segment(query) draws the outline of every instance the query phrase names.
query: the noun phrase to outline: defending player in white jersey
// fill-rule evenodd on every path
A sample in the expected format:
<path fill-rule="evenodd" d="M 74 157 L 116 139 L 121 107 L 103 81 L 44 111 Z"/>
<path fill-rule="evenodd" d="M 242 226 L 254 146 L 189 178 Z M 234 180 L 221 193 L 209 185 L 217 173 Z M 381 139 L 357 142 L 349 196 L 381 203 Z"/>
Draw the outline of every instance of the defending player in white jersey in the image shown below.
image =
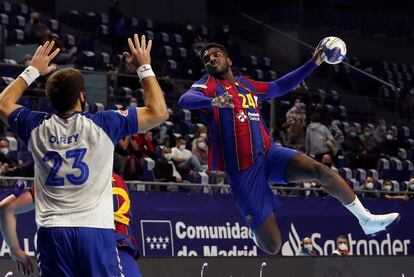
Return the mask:
<path fill-rule="evenodd" d="M 92 114 L 83 112 L 86 99 L 83 74 L 77 70 L 71 68 L 61 69 L 49 77 L 46 84 L 46 93 L 56 111 L 55 115 L 33 111 L 16 104 L 26 88 L 40 75 L 49 73 L 56 68 L 48 65 L 60 50 L 50 53 L 55 42 L 47 42 L 36 50 L 29 67 L 0 94 L 0 116 L 19 137 L 28 144 L 35 162 L 35 199 L 36 223 L 38 228 L 37 245 L 39 269 L 42 276 L 123 276 L 120 266 L 114 238 L 114 223 L 111 179 L 114 145 L 121 137 L 153 128 L 167 119 L 168 115 L 164 97 L 150 65 L 151 61 L 150 54 L 152 41 L 146 42 L 145 35 L 140 38 L 136 34 L 133 39 L 127 39 L 131 52 L 124 54 L 128 62 L 138 67 L 137 71 L 143 86 L 145 107 L 131 108 L 125 112 L 105 111 Z M 10 249 L 12 258 L 25 273 L 33 271 L 30 260 L 19 245 L 16 230 L 15 220 L 11 220 L 12 224 L 1 227 L 9 229 L 4 238 Z"/>

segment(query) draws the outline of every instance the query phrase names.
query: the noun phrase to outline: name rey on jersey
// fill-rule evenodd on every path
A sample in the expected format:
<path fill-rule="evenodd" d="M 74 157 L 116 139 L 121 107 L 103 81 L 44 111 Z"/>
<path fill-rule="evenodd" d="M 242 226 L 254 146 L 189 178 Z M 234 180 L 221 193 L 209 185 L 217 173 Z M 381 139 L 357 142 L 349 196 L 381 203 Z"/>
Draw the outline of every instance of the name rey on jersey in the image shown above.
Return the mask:
<path fill-rule="evenodd" d="M 62 136 L 58 137 L 53 135 L 49 136 L 49 137 L 48 141 L 52 144 L 56 143 L 57 144 L 70 144 L 78 142 L 79 136 L 79 135 L 77 132 L 76 134 L 68 136 Z"/>

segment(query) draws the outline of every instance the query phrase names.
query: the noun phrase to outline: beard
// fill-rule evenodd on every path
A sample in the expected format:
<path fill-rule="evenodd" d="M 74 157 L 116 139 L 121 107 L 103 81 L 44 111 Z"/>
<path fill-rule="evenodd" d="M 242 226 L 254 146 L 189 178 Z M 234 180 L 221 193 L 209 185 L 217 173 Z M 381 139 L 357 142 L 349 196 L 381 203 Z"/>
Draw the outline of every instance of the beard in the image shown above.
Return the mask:
<path fill-rule="evenodd" d="M 214 68 L 211 66 L 207 67 L 206 69 L 207 73 L 214 77 L 214 78 L 219 79 L 223 79 L 223 75 L 229 71 L 229 65 L 225 64 L 227 65 L 220 66 L 216 66 L 216 68 Z"/>

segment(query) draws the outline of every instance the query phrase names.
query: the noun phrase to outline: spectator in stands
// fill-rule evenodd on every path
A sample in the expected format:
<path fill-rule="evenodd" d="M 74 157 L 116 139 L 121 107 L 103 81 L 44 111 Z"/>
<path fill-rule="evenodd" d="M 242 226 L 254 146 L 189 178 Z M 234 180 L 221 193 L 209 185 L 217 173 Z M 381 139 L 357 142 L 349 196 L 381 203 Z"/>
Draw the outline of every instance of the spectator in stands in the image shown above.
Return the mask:
<path fill-rule="evenodd" d="M 334 144 L 338 152 L 337 151 L 337 155 L 342 155 L 343 153 L 343 149 L 344 137 L 343 133 L 339 127 L 340 123 L 341 123 L 339 119 L 339 115 L 338 113 L 334 113 L 333 116 L 333 121 L 332 119 L 330 126 L 329 124 L 329 129 L 331 133 L 333 138 Z"/>
<path fill-rule="evenodd" d="M 49 28 L 45 32 L 44 36 L 41 40 L 42 45 L 48 41 L 54 41 L 55 43 L 51 51 L 55 51 L 58 47 L 60 50 L 59 54 L 53 59 L 53 63 L 62 64 L 73 63 L 74 61 L 75 56 L 76 52 L 69 53 L 68 49 L 64 46 L 63 42 L 57 37 L 56 37 Z"/>
<path fill-rule="evenodd" d="M 384 198 L 389 199 L 394 199 L 399 200 L 406 201 L 410 199 L 408 195 L 406 194 L 398 194 L 400 195 L 394 194 L 383 194 Z M 383 191 L 387 191 L 388 192 L 392 191 L 393 185 L 393 183 L 389 180 L 384 180 L 382 188 Z"/>
<path fill-rule="evenodd" d="M 133 135 L 133 139 L 135 140 L 136 144 L 132 144 L 132 145 L 134 149 L 137 154 L 136 156 L 140 158 L 143 157 L 149 157 L 154 160 L 157 160 L 157 156 L 155 152 L 155 147 L 153 143 L 153 135 L 152 131 L 146 131 L 145 134 L 137 134 Z"/>
<path fill-rule="evenodd" d="M 186 149 L 186 139 L 182 137 L 181 137 L 177 140 L 176 145 L 176 147 L 173 147 L 171 151 L 172 155 L 172 159 L 176 164 L 178 168 L 178 171 L 184 174 L 184 175 L 190 170 L 192 170 L 198 172 L 205 171 L 206 167 L 201 165 L 198 159 L 190 151 Z"/>
<path fill-rule="evenodd" d="M 29 66 L 32 59 L 32 54 L 27 54 L 25 55 L 24 64 L 25 66 Z"/>
<path fill-rule="evenodd" d="M 26 25 L 25 30 L 25 34 L 29 43 L 41 43 L 42 39 L 45 37 L 46 33 L 49 29 L 48 27 L 41 22 L 41 18 L 39 13 L 37 12 L 32 12 L 30 16 L 30 20 L 28 24 Z"/>
<path fill-rule="evenodd" d="M 10 144 L 7 138 L 1 138 L 0 141 L 0 163 L 3 164 L 5 163 L 10 164 L 11 162 L 10 148 Z"/>
<path fill-rule="evenodd" d="M 337 172 L 338 172 L 338 170 L 333 163 L 332 158 L 333 157 L 329 154 L 326 154 L 322 156 L 321 163 L 327 166 L 333 170 Z"/>
<path fill-rule="evenodd" d="M 407 192 L 414 192 L 414 178 L 410 178 L 409 182 L 408 180 L 407 188 Z M 408 194 L 409 198 L 412 199 L 414 198 L 414 194 Z"/>
<path fill-rule="evenodd" d="M 181 182 L 182 178 L 180 174 L 177 170 L 172 160 L 171 148 L 167 147 L 163 147 L 162 152 L 161 158 L 156 161 L 154 172 L 156 179 L 161 181 L 170 182 Z"/>
<path fill-rule="evenodd" d="M 305 151 L 305 139 L 306 135 L 305 131 L 304 126 L 300 121 L 296 121 L 291 125 L 287 128 L 287 131 L 286 146 L 301 151 Z"/>
<path fill-rule="evenodd" d="M 387 129 L 386 122 L 382 117 L 380 120 L 379 118 L 378 124 L 375 129 L 373 135 L 374 138 L 377 143 L 378 144 L 382 142 L 385 138 L 387 133 Z"/>
<path fill-rule="evenodd" d="M 356 128 L 353 126 L 351 126 L 348 131 L 344 141 L 343 148 L 344 156 L 350 159 L 350 167 L 353 169 L 362 167 L 362 164 L 360 160 L 361 155 L 366 152 L 362 143 L 358 135 Z"/>
<path fill-rule="evenodd" d="M 276 143 L 280 144 L 284 146 L 286 146 L 287 142 L 287 136 L 285 132 L 282 128 L 280 128 L 277 126 L 275 126 L 274 130 L 273 128 L 272 136 L 273 142 Z"/>
<path fill-rule="evenodd" d="M 140 167 L 140 162 L 139 160 L 141 157 L 140 153 L 135 150 L 139 148 L 138 147 L 134 138 L 130 136 L 127 136 L 122 139 L 118 141 L 117 145 L 115 147 L 115 151 L 117 158 L 114 160 L 118 162 L 116 165 L 117 168 L 121 167 L 121 173 L 123 170 L 124 179 L 129 180 L 135 180 L 139 171 Z M 122 162 L 118 159 L 121 157 L 122 158 Z"/>
<path fill-rule="evenodd" d="M 321 124 L 321 118 L 320 114 L 315 112 L 310 117 L 311 124 L 308 125 L 306 133 L 306 153 L 320 162 L 323 156 L 331 152 L 330 147 L 329 149 L 328 144 L 333 145 L 333 139 L 332 135 L 329 130 L 326 126 Z"/>
<path fill-rule="evenodd" d="M 398 155 L 398 149 L 400 145 L 397 140 L 395 135 L 395 131 L 393 129 L 389 129 L 386 134 L 386 139 L 384 140 L 378 145 L 377 150 L 380 153 L 384 155 L 388 158 L 393 157 L 397 157 Z"/>
<path fill-rule="evenodd" d="M 290 108 L 286 114 L 286 122 L 284 125 L 289 128 L 291 126 L 295 123 L 300 123 L 303 127 L 306 126 L 306 112 L 304 108 L 304 104 L 302 103 L 300 99 L 296 99 L 294 105 L 291 109 Z"/>
<path fill-rule="evenodd" d="M 332 255 L 337 256 L 346 256 L 350 255 L 349 244 L 348 240 L 345 236 L 341 235 L 337 237 L 336 242 L 336 249 L 332 254 Z"/>
<path fill-rule="evenodd" d="M 314 251 L 312 242 L 310 238 L 308 237 L 306 237 L 302 240 L 301 245 L 301 249 L 299 253 L 299 256 L 316 256 L 316 252 Z"/>
<path fill-rule="evenodd" d="M 360 187 L 361 190 L 371 191 L 369 192 L 364 192 L 362 193 L 362 197 L 371 197 L 378 198 L 379 196 L 379 194 L 376 188 L 375 189 L 376 180 L 371 176 L 367 176 L 364 181 L 364 182 Z"/>
<path fill-rule="evenodd" d="M 366 150 L 369 152 L 372 152 L 376 146 L 377 144 L 373 136 L 372 130 L 369 126 L 365 126 L 363 132 L 359 137 L 364 148 Z"/>
<path fill-rule="evenodd" d="M 196 140 L 195 138 L 196 143 L 192 150 L 193 155 L 195 155 L 199 161 L 202 166 L 208 166 L 208 147 L 206 143 L 205 139 L 200 136 Z"/>

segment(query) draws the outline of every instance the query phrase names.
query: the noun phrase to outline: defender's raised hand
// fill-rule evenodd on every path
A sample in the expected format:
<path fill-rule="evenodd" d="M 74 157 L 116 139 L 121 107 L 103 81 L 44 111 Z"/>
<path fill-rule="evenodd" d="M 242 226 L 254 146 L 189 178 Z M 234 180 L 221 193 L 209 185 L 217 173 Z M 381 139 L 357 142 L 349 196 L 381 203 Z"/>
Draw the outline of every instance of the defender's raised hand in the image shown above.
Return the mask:
<path fill-rule="evenodd" d="M 127 62 L 130 63 L 135 66 L 138 67 L 144 64 L 150 64 L 151 60 L 150 53 L 152 45 L 152 40 L 149 40 L 147 44 L 146 39 L 146 38 L 143 34 L 141 37 L 141 43 L 139 40 L 139 36 L 135 33 L 133 40 L 130 38 L 128 38 L 128 44 L 130 49 L 130 53 L 126 52 L 122 53 L 125 57 Z"/>
<path fill-rule="evenodd" d="M 316 47 L 314 51 L 312 59 L 318 67 L 324 60 L 323 45 L 324 39 L 322 39 L 319 43 L 317 47 Z"/>
<path fill-rule="evenodd" d="M 60 49 L 58 48 L 54 51 L 51 53 L 55 43 L 54 41 L 47 41 L 46 43 L 38 47 L 31 60 L 30 65 L 34 67 L 38 70 L 41 75 L 47 74 L 56 69 L 56 67 L 54 66 L 50 66 L 49 64 L 56 56 L 59 53 Z"/>

